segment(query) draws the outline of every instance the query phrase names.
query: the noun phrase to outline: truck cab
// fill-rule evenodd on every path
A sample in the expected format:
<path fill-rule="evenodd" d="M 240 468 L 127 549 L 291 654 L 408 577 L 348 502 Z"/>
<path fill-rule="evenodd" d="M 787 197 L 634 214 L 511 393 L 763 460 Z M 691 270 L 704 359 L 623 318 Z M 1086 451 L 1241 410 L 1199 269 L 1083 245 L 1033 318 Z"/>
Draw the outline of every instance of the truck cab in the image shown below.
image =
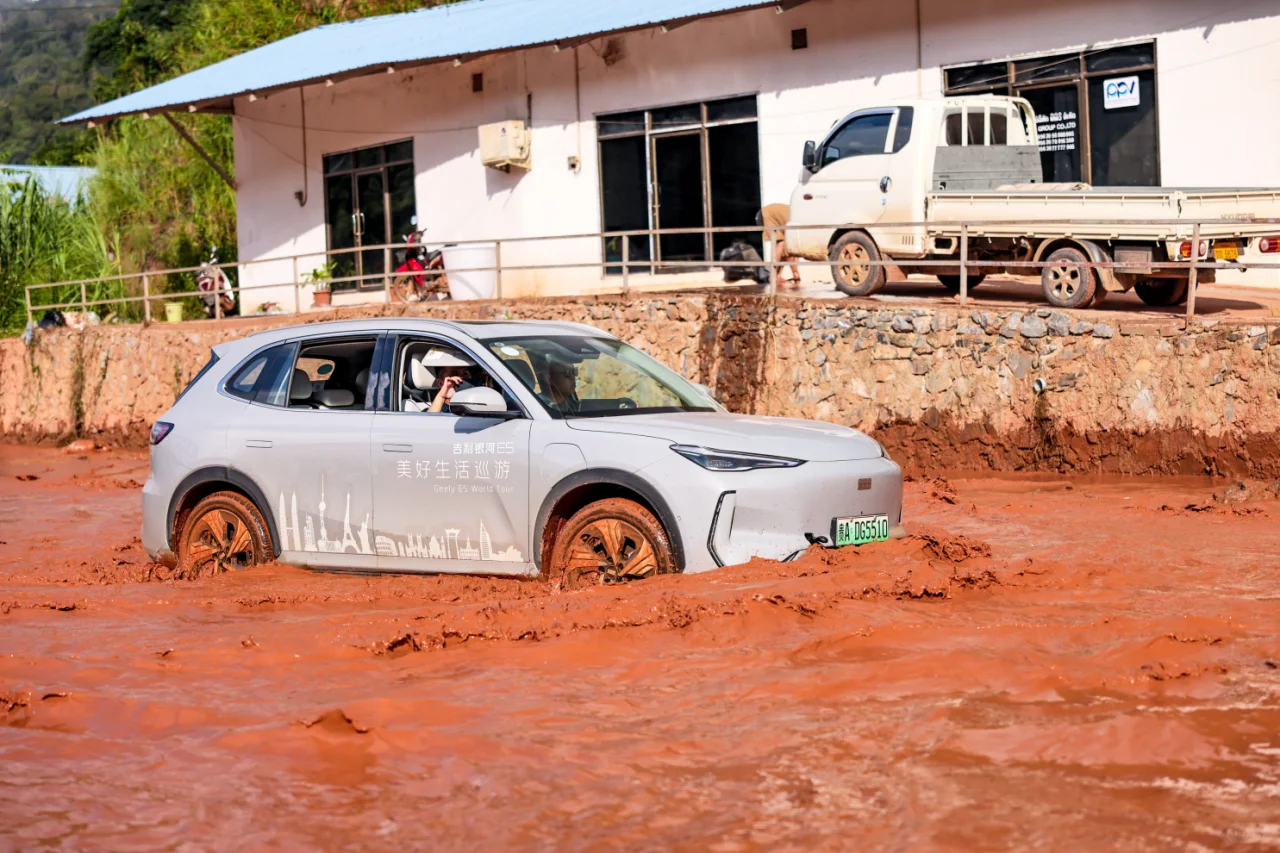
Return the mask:
<path fill-rule="evenodd" d="M 839 224 L 860 224 L 884 253 L 897 257 L 922 257 L 929 253 L 925 227 L 899 225 L 926 220 L 928 194 L 939 191 L 993 189 L 1003 185 L 1042 183 L 1042 175 L 1034 113 L 1026 99 L 998 96 L 967 96 L 931 100 L 913 99 L 856 110 L 834 123 L 824 139 L 805 143 L 801 181 L 793 192 L 786 240 L 789 250 L 812 260 L 825 260 L 843 231 Z"/>

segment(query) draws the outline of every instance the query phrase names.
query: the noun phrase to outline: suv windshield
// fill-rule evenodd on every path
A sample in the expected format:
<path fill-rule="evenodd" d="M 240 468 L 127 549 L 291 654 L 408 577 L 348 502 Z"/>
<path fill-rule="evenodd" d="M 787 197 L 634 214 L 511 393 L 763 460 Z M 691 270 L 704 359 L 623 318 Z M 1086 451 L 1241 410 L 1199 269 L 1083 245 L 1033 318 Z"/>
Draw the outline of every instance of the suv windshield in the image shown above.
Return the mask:
<path fill-rule="evenodd" d="M 693 385 L 646 354 L 618 340 L 575 336 L 538 336 L 489 341 L 487 346 L 536 397 L 553 418 L 597 417 L 676 412 L 710 412 L 716 410 L 714 403 Z"/>

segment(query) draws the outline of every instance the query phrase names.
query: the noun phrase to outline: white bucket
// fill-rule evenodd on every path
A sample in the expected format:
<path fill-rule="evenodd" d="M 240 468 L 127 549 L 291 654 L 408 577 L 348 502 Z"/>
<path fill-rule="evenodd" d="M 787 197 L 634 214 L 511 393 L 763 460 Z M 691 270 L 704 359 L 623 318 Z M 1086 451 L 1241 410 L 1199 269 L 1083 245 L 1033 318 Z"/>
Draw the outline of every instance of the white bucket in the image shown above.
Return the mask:
<path fill-rule="evenodd" d="M 496 271 L 497 261 L 497 249 L 495 243 L 480 243 L 457 246 L 447 246 L 442 249 L 445 271 L 448 277 L 449 290 L 452 299 L 462 301 L 492 299 L 496 295 L 498 276 Z M 477 268 L 491 268 L 478 272 Z"/>

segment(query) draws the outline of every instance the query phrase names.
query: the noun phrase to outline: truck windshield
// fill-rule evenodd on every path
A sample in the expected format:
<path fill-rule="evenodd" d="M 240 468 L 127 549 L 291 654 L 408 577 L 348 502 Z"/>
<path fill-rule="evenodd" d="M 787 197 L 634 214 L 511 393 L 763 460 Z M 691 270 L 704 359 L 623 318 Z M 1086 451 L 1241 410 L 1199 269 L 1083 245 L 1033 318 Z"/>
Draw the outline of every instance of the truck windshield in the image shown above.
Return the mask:
<path fill-rule="evenodd" d="M 676 412 L 710 412 L 716 410 L 715 404 L 693 385 L 646 354 L 618 340 L 569 335 L 512 338 L 487 342 L 488 347 L 538 400 L 553 418 L 603 417 Z"/>

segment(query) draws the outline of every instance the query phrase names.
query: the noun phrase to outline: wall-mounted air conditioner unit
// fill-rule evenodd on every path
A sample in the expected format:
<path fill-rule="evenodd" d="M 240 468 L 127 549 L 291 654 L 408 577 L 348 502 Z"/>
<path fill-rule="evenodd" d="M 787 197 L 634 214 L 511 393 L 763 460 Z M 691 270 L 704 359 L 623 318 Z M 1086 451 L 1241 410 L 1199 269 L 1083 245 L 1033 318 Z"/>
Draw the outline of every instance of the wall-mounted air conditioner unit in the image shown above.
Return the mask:
<path fill-rule="evenodd" d="M 511 120 L 479 127 L 479 142 L 482 163 L 486 166 L 508 172 L 512 166 L 527 170 L 531 168 L 531 146 L 530 134 L 523 121 Z"/>

